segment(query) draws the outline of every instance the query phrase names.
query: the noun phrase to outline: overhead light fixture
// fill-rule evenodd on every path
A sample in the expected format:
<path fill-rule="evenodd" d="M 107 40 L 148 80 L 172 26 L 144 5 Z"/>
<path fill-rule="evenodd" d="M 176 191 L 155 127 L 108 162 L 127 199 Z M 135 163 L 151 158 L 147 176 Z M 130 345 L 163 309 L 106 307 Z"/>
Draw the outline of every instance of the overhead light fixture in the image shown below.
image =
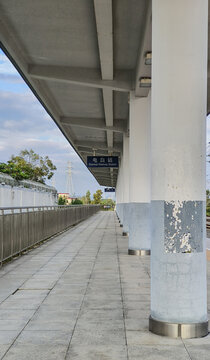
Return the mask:
<path fill-rule="evenodd" d="M 139 82 L 139 87 L 148 88 L 152 87 L 151 86 L 151 77 L 141 77 L 139 80 L 140 84 Z"/>
<path fill-rule="evenodd" d="M 145 57 L 145 65 L 152 65 L 152 52 L 146 52 Z"/>

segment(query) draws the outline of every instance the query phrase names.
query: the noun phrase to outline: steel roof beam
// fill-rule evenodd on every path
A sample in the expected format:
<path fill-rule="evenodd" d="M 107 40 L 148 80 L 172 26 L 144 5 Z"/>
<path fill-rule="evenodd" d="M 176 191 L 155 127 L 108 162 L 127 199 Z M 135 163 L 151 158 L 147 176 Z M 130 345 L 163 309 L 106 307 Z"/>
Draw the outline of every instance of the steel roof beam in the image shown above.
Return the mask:
<path fill-rule="evenodd" d="M 113 132 L 117 132 L 121 133 L 126 132 L 126 127 L 122 125 L 123 121 L 121 120 L 115 120 L 114 125 L 115 126 L 106 126 L 106 125 L 103 119 L 93 118 L 85 118 L 67 117 L 62 117 L 60 118 L 61 124 L 68 126 L 83 127 L 98 130 L 107 130 Z"/>
<path fill-rule="evenodd" d="M 108 148 L 107 144 L 102 142 L 88 141 L 83 140 L 81 141 L 78 140 L 74 142 L 77 147 L 81 147 L 90 148 L 93 150 L 106 150 L 112 153 L 115 152 L 121 152 L 122 150 L 122 146 L 120 145 L 116 145 L 112 148 Z"/>
<path fill-rule="evenodd" d="M 105 89 L 110 89 L 118 91 L 128 92 L 132 90 L 132 72 L 128 70 L 120 70 L 116 72 L 116 75 L 113 80 L 101 80 L 100 70 L 96 69 L 85 68 L 71 67 L 62 66 L 44 65 L 38 65 L 30 64 L 28 67 L 28 73 L 31 77 L 36 79 L 62 82 L 74 84 L 84 86 Z"/>

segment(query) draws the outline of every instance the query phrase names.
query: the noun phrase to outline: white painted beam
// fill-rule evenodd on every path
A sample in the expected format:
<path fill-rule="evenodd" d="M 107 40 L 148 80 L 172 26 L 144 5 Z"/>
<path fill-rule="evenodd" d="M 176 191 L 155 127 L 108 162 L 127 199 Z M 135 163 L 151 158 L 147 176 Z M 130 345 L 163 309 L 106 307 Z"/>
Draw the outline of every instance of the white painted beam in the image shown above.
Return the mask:
<path fill-rule="evenodd" d="M 93 168 L 96 170 L 93 170 L 101 173 L 104 173 L 106 170 L 108 173 L 109 168 Z M 115 171 L 113 172 L 116 172 L 117 175 L 118 168 L 111 168 Z"/>
<path fill-rule="evenodd" d="M 113 125 L 113 91 L 109 89 L 103 89 L 104 108 L 105 118 L 107 127 L 112 127 Z M 107 143 L 108 147 L 113 147 L 113 132 L 108 130 L 107 133 Z"/>
<path fill-rule="evenodd" d="M 79 146 L 78 145 L 78 150 L 82 155 L 87 156 L 93 156 L 93 151 L 89 149 L 90 150 L 84 150 L 84 148 Z M 96 150 L 94 155 L 97 156 L 105 156 L 109 155 L 107 153 L 107 151 L 101 150 Z"/>
<path fill-rule="evenodd" d="M 108 148 L 106 143 L 100 142 L 87 141 L 83 140 L 84 141 L 76 141 L 74 142 L 77 147 L 82 147 L 89 148 L 93 149 L 106 150 L 110 152 L 120 152 L 122 151 L 122 147 L 120 145 L 116 145 L 112 148 Z"/>
<path fill-rule="evenodd" d="M 97 180 L 100 186 L 111 187 L 112 187 L 111 183 L 107 183 L 106 181 L 106 183 L 102 181 L 98 180 Z"/>
<path fill-rule="evenodd" d="M 109 176 L 110 174 L 109 172 L 109 168 L 92 168 L 92 171 L 96 174 L 100 175 L 104 175 Z M 116 168 L 111 169 L 116 171 L 112 174 L 115 176 L 117 176 L 117 168 Z"/>
<path fill-rule="evenodd" d="M 106 179 L 110 179 L 111 180 L 110 174 L 101 174 L 95 173 L 93 170 L 93 174 L 98 178 Z M 117 177 L 115 175 L 114 179 L 116 180 Z"/>
<path fill-rule="evenodd" d="M 129 92 L 132 88 L 132 72 L 127 70 L 120 70 L 116 72 L 116 77 L 112 80 L 101 80 L 100 73 L 99 69 L 80 68 L 68 67 L 63 66 L 43 65 L 36 65 L 30 64 L 28 67 L 28 74 L 33 78 L 44 80 L 64 82 L 90 87 L 105 89 L 112 89 L 118 91 Z"/>
<path fill-rule="evenodd" d="M 99 130 L 107 130 L 111 132 L 117 132 L 122 133 L 126 131 L 126 127 L 122 125 L 123 121 L 121 120 L 115 120 L 115 122 L 114 126 L 106 126 L 104 119 L 92 118 L 86 118 L 66 117 L 61 117 L 60 120 L 63 125 L 69 126 L 82 127 L 94 129 Z"/>
<path fill-rule="evenodd" d="M 111 80 L 113 79 L 113 37 L 112 4 L 112 0 L 94 0 L 94 5 L 96 21 L 97 32 L 99 49 L 99 54 L 100 58 L 101 68 L 102 79 Z"/>
<path fill-rule="evenodd" d="M 149 0 L 147 2 L 147 6 L 146 10 L 144 23 L 142 28 L 143 30 L 142 35 L 140 39 L 140 44 L 137 62 L 136 66 L 135 83 L 135 95 L 139 97 L 148 96 L 148 94 L 150 90 L 150 88 L 145 88 L 139 87 L 139 79 L 142 77 L 151 77 L 151 66 L 145 64 L 145 54 L 150 51 L 152 50 L 152 2 L 153 1 Z"/>
<path fill-rule="evenodd" d="M 92 171 L 95 175 L 101 177 L 99 176 L 106 177 L 110 177 L 110 173 L 109 172 L 107 173 L 94 172 L 96 171 L 94 170 Z M 116 173 L 115 175 L 113 175 L 114 178 L 118 178 L 117 177 Z"/>

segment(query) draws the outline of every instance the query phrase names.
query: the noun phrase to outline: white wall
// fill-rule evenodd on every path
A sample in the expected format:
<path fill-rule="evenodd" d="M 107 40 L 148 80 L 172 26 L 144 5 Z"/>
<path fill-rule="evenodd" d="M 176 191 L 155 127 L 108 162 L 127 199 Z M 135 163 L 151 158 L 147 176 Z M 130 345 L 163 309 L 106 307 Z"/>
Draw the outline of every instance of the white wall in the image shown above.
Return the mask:
<path fill-rule="evenodd" d="M 10 207 L 33 206 L 47 206 L 45 205 L 51 206 L 56 205 L 56 200 L 57 198 L 54 193 L 50 192 L 47 192 L 34 189 L 30 189 L 22 187 L 13 187 L 9 185 L 4 185 L 0 184 L 0 207 Z"/>
<path fill-rule="evenodd" d="M 10 207 L 33 206 L 53 206 L 57 204 L 57 192 L 54 188 L 44 185 L 37 183 L 27 181 L 23 181 L 19 183 L 15 182 L 10 176 L 6 175 L 6 176 L 1 174 L 0 179 L 0 207 Z"/>

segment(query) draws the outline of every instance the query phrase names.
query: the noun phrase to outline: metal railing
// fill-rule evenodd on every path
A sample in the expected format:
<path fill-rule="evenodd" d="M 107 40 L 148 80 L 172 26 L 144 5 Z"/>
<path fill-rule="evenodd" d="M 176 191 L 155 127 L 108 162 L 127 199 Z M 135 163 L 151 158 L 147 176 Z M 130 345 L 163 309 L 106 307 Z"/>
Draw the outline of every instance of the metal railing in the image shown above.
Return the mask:
<path fill-rule="evenodd" d="M 31 207 L 8 207 L 0 208 L 0 263 L 16 255 L 17 255 L 36 244 L 58 233 L 63 231 L 71 226 L 76 224 L 94 214 L 101 209 L 99 205 L 80 205 L 78 206 L 74 205 L 72 206 L 53 206 Z"/>
<path fill-rule="evenodd" d="M 206 216 L 206 229 L 209 230 L 210 230 L 210 217 L 208 216 Z"/>

